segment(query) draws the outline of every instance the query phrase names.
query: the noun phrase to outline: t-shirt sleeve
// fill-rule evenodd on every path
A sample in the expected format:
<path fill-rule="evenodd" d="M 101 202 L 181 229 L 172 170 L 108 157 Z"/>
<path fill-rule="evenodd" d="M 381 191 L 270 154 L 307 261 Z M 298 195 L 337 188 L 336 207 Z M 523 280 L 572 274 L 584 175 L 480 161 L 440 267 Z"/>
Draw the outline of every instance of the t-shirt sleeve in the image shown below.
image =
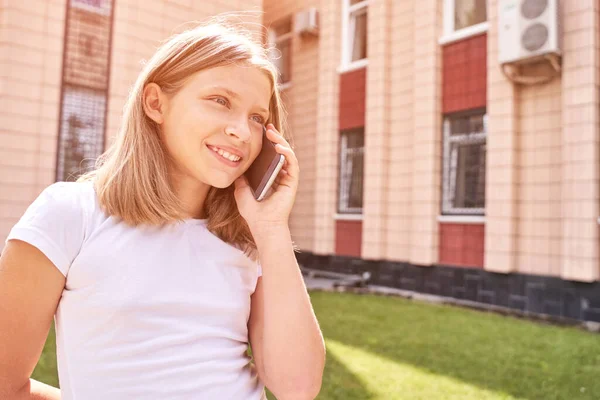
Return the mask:
<path fill-rule="evenodd" d="M 68 273 L 70 266 L 80 249 L 84 239 L 84 211 L 79 197 L 75 188 L 76 183 L 59 182 L 47 187 L 31 204 L 17 223 L 10 232 L 6 240 L 17 239 L 28 243 L 39 249 L 60 271 L 65 277 Z"/>

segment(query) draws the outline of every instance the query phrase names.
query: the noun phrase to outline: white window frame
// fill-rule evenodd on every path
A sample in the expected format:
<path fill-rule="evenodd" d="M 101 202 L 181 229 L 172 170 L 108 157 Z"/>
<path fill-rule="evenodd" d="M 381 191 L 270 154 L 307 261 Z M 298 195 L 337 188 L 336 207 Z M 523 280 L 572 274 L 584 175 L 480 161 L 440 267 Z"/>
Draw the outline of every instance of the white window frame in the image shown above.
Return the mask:
<path fill-rule="evenodd" d="M 291 25 L 293 21 L 290 24 L 290 31 L 282 35 L 277 35 L 275 29 L 271 28 L 268 29 L 268 37 L 269 45 L 278 49 L 278 44 L 285 41 L 289 41 L 290 48 L 294 44 L 292 43 L 293 35 L 293 28 Z M 278 83 L 279 90 L 285 90 L 291 87 L 292 82 L 291 65 L 291 60 L 289 60 L 290 64 L 290 79 L 286 82 L 282 83 Z M 281 71 L 279 71 L 279 72 L 281 76 Z"/>
<path fill-rule="evenodd" d="M 364 0 L 354 5 L 350 5 L 350 0 L 343 0 L 342 13 L 342 41 L 341 64 L 337 72 L 346 72 L 362 68 L 368 66 L 368 56 L 360 60 L 352 61 L 351 62 L 356 16 L 364 12 L 367 12 L 367 19 L 368 17 L 368 7 L 371 0 Z M 368 40 L 368 31 L 367 33 L 367 42 Z"/>
<path fill-rule="evenodd" d="M 340 165 L 338 170 L 339 174 L 338 187 L 338 210 L 336 214 L 336 219 L 350 219 L 350 215 L 362 216 L 364 204 L 363 207 L 347 207 L 348 200 L 350 181 L 352 178 L 352 163 L 348 161 L 348 155 L 353 154 L 363 155 L 363 169 L 364 167 L 364 157 L 365 147 L 357 148 L 348 148 L 348 136 L 342 134 L 340 138 Z M 342 173 L 342 168 L 346 167 L 346 174 Z M 363 202 L 364 202 L 364 185 L 363 187 Z M 364 169 L 363 171 L 363 186 L 364 184 Z M 362 131 L 364 136 L 364 127 Z M 342 214 L 345 218 L 341 218 Z"/>
<path fill-rule="evenodd" d="M 455 11 L 455 0 L 444 0 L 443 8 L 443 35 L 438 42 L 442 45 L 460 40 L 483 33 L 488 31 L 489 25 L 488 21 L 473 25 L 459 30 L 455 30 L 455 17 L 454 19 Z M 489 7 L 485 12 L 489 15 Z"/>
<path fill-rule="evenodd" d="M 88 4 L 85 0 L 69 0 L 71 7 L 77 8 L 91 12 L 95 13 L 109 16 L 111 12 L 111 0 L 101 0 L 102 5 L 100 7 Z"/>
<path fill-rule="evenodd" d="M 487 111 L 481 110 L 477 110 L 473 115 L 480 115 L 478 111 L 483 111 L 484 115 L 483 132 L 476 132 L 467 134 L 455 135 L 451 135 L 450 129 L 450 122 L 452 115 L 445 116 L 443 124 L 443 173 L 442 177 L 443 181 L 442 188 L 442 215 L 467 216 L 483 216 L 485 213 L 485 207 L 481 208 L 465 208 L 453 207 L 452 203 L 455 190 L 457 167 L 452 168 L 452 164 L 456 164 L 457 160 L 457 152 L 451 152 L 451 143 L 471 144 L 482 143 L 487 144 Z"/>

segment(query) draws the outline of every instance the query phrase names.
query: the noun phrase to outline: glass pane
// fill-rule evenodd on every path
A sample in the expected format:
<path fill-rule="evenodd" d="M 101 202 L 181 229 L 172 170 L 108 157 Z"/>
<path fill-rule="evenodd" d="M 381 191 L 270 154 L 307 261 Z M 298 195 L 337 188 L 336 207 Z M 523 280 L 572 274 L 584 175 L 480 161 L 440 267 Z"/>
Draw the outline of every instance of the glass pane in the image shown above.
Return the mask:
<path fill-rule="evenodd" d="M 277 48 L 280 53 L 280 57 L 274 60 L 276 65 L 279 70 L 280 74 L 280 83 L 285 83 L 291 80 L 291 40 L 286 40 L 278 43 Z"/>
<path fill-rule="evenodd" d="M 339 193 L 340 198 L 339 205 L 339 212 L 361 212 L 363 204 L 363 183 L 364 161 L 364 129 L 355 129 L 342 132 L 340 155 L 340 170 Z"/>
<path fill-rule="evenodd" d="M 485 132 L 485 114 L 480 114 L 476 115 L 472 115 L 460 117 L 453 117 L 450 121 L 450 135 L 462 135 L 474 133 L 481 133 Z"/>
<path fill-rule="evenodd" d="M 280 22 L 279 22 L 273 26 L 273 29 L 278 37 L 283 35 L 291 32 L 291 18 L 288 18 L 284 20 Z"/>
<path fill-rule="evenodd" d="M 486 0 L 455 0 L 455 8 L 454 13 L 455 21 L 455 30 L 457 30 L 471 26 L 480 23 L 487 21 Z"/>
<path fill-rule="evenodd" d="M 354 22 L 351 26 L 354 25 L 354 32 L 350 32 L 353 36 L 352 49 L 352 56 L 351 61 L 355 61 L 367 58 L 367 12 L 362 12 L 355 14 L 351 17 Z"/>
<path fill-rule="evenodd" d="M 362 151 L 358 151 L 350 154 L 351 166 L 351 172 L 348 199 L 348 208 L 362 208 L 363 204 L 363 171 L 364 155 Z"/>
<path fill-rule="evenodd" d="M 485 178 L 486 146 L 483 142 L 476 144 L 453 144 L 451 152 L 456 154 L 455 163 L 450 167 L 454 169 L 449 176 L 454 176 L 456 180 L 453 185 L 454 189 L 452 207 L 457 208 L 484 208 L 485 204 Z"/>

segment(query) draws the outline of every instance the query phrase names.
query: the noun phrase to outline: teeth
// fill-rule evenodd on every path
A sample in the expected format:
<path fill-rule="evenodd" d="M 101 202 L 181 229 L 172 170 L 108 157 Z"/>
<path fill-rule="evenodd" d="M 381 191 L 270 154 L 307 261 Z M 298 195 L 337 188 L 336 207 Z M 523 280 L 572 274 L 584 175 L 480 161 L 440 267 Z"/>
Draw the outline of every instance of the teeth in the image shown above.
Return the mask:
<path fill-rule="evenodd" d="M 211 146 L 211 150 L 215 151 L 217 153 L 223 157 L 233 162 L 239 161 L 241 159 L 240 157 L 229 153 L 218 148 L 214 147 Z"/>

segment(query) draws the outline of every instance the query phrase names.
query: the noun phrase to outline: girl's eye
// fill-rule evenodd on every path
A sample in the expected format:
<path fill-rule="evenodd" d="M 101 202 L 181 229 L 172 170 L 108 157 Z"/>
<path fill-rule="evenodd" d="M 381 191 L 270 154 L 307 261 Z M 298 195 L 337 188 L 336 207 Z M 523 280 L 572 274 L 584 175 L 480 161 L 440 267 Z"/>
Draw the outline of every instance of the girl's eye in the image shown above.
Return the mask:
<path fill-rule="evenodd" d="M 220 104 L 227 107 L 229 106 L 229 103 L 227 99 L 222 97 L 217 97 L 213 99 L 213 100 L 219 104 Z"/>
<path fill-rule="evenodd" d="M 252 119 L 256 122 L 260 124 L 264 124 L 264 118 L 259 115 L 255 115 L 251 117 L 253 118 Z"/>

